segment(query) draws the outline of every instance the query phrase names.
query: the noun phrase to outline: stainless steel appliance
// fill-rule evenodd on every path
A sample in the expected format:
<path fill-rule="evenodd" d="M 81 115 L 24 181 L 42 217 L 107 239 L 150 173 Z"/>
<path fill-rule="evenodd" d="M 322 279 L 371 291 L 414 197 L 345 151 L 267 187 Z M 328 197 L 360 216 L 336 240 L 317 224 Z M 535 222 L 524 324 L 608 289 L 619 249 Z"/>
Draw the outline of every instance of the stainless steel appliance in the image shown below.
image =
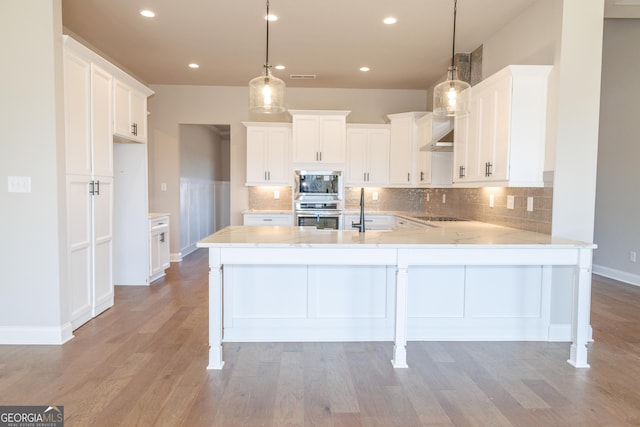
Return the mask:
<path fill-rule="evenodd" d="M 295 172 L 294 183 L 294 202 L 295 224 L 299 226 L 312 226 L 319 229 L 342 229 L 342 204 L 343 196 L 342 173 L 338 171 L 314 171 L 300 170 Z"/>

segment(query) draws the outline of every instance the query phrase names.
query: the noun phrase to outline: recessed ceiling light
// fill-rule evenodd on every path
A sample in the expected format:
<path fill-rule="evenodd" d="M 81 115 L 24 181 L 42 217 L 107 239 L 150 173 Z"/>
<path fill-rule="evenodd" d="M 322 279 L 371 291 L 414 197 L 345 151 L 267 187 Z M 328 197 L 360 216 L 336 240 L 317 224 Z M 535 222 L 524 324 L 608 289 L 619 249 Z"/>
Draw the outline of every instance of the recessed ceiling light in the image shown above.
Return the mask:
<path fill-rule="evenodd" d="M 153 11 L 149 10 L 144 10 L 140 11 L 140 13 L 141 15 L 148 18 L 152 18 L 156 16 L 156 15 Z"/>
<path fill-rule="evenodd" d="M 397 21 L 398 20 L 394 17 L 386 17 L 383 21 L 384 24 L 389 24 L 387 25 L 395 24 Z"/>
<path fill-rule="evenodd" d="M 283 65 L 277 65 L 274 67 L 278 70 L 284 70 L 286 67 Z"/>
<path fill-rule="evenodd" d="M 277 21 L 279 19 L 278 16 L 277 16 L 273 14 L 270 14 L 265 16 L 265 19 L 269 21 Z"/>
<path fill-rule="evenodd" d="M 365 72 L 367 72 L 371 70 L 369 69 L 371 68 L 364 66 L 360 68 L 360 71 Z"/>
<path fill-rule="evenodd" d="M 199 68 L 199 64 L 195 63 L 192 63 L 188 64 L 188 67 L 193 69 L 197 69 Z"/>

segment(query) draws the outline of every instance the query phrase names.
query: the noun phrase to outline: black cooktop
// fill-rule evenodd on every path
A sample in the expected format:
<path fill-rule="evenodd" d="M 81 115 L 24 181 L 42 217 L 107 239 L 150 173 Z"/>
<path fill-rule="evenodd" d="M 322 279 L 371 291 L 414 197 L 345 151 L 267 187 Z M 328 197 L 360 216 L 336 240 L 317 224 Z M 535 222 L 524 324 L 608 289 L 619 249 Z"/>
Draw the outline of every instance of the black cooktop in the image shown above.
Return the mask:
<path fill-rule="evenodd" d="M 438 216 L 425 216 L 421 217 L 414 217 L 420 220 L 427 221 L 467 221 L 466 219 L 456 218 L 458 217 Z"/>

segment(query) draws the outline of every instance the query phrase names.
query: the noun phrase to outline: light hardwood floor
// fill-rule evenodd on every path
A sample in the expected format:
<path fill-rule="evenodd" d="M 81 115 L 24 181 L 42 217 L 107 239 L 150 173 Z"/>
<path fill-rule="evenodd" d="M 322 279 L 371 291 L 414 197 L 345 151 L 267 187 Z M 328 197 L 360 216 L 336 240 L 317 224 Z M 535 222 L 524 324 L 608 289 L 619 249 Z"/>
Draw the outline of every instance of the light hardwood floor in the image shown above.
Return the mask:
<path fill-rule="evenodd" d="M 608 426 L 640 425 L 640 288 L 594 276 L 592 314 L 595 342 L 589 346 L 590 369 L 575 369 L 566 363 L 569 343 L 511 342 L 410 342 L 408 348 L 409 369 L 392 369 L 390 362 L 392 343 L 229 343 L 224 346 L 226 365 L 222 371 L 207 371 L 207 252 L 200 249 L 169 269 L 167 277 L 151 287 L 116 287 L 116 306 L 75 331 L 75 338 L 63 346 L 0 346 L 0 405 L 65 405 L 65 426 L 448 426 Z"/>

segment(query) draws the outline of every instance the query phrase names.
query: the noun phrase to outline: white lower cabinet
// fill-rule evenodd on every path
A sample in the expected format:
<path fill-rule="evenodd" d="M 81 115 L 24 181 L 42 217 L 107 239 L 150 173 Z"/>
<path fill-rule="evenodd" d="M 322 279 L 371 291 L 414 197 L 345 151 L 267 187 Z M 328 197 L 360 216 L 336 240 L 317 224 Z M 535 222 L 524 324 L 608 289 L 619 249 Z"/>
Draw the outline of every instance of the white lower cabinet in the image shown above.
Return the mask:
<path fill-rule="evenodd" d="M 396 223 L 395 216 L 391 214 L 365 214 L 365 230 L 391 230 L 394 228 Z M 352 223 L 359 223 L 359 214 L 350 213 L 348 214 L 344 214 L 343 229 L 346 230 L 353 230 Z"/>
<path fill-rule="evenodd" d="M 224 265 L 224 336 L 226 341 L 310 341 L 393 340 L 395 288 L 395 268 L 390 266 L 366 266 L 304 265 L 292 266 L 254 265 L 250 266 Z M 542 266 L 437 266 L 437 267 L 409 267 L 408 312 L 408 339 L 415 340 L 548 340 L 550 325 L 550 276 Z"/>
<path fill-rule="evenodd" d="M 262 213 L 243 213 L 243 225 L 248 226 L 293 226 L 293 214 L 284 214 L 276 213 L 272 214 Z"/>
<path fill-rule="evenodd" d="M 168 214 L 160 216 L 152 216 L 149 220 L 149 247 L 150 251 L 149 258 L 150 262 L 149 269 L 149 281 L 150 283 L 160 278 L 165 276 L 165 271 L 170 265 L 170 242 L 169 237 L 170 223 Z"/>
<path fill-rule="evenodd" d="M 66 180 L 67 202 L 67 225 L 70 302 L 70 317 L 73 330 L 113 305 L 114 300 L 112 248 L 113 240 L 113 191 L 113 179 L 109 177 L 90 177 L 82 175 L 67 175 Z"/>

